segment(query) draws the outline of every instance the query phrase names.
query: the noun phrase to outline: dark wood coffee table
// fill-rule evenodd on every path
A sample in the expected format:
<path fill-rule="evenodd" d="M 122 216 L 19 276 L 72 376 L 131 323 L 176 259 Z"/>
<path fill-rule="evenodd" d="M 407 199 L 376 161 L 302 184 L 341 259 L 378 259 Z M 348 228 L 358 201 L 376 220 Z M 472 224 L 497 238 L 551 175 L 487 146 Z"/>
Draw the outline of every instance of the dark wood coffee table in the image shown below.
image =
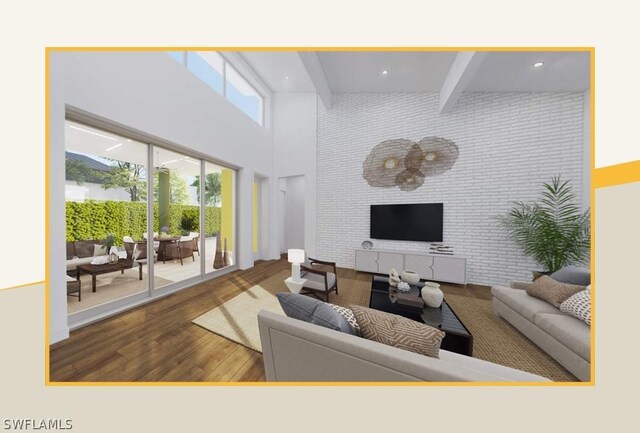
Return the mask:
<path fill-rule="evenodd" d="M 386 277 L 373 276 L 371 290 L 370 308 L 394 314 L 424 323 L 442 330 L 446 334 L 440 347 L 445 350 L 469 356 L 473 354 L 473 336 L 460 320 L 448 303 L 444 300 L 440 308 L 432 308 L 425 305 L 418 307 L 414 306 L 420 304 L 420 290 L 424 283 L 411 287 L 410 292 L 400 292 L 394 287 L 390 286 Z"/>
<path fill-rule="evenodd" d="M 139 279 L 142 280 L 142 269 L 143 263 L 139 261 L 135 261 L 130 259 L 120 259 L 117 263 L 97 265 L 87 264 L 78 265 L 76 269 L 77 273 L 77 280 L 80 280 L 81 272 L 92 276 L 92 291 L 96 293 L 96 279 L 97 275 L 120 271 L 124 275 L 124 270 L 132 268 L 136 262 L 139 266 Z"/>

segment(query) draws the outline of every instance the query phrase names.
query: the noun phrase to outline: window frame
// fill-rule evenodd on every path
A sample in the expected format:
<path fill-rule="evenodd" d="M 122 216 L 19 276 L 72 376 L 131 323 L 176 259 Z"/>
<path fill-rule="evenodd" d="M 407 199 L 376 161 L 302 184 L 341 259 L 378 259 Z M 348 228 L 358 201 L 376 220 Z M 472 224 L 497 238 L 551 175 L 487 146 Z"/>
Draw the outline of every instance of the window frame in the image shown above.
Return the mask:
<path fill-rule="evenodd" d="M 266 116 L 267 96 L 257 88 L 257 86 L 246 75 L 241 72 L 240 68 L 226 57 L 223 52 L 212 50 L 211 51 L 218 53 L 222 60 L 222 92 L 220 92 L 216 89 L 212 88 L 216 93 L 221 95 L 227 101 L 252 120 L 262 127 L 266 128 L 265 122 Z M 239 107 L 228 98 L 227 85 L 227 66 L 231 67 L 240 78 L 244 80 L 245 84 L 253 90 L 258 96 L 260 103 L 260 115 L 258 121 Z M 184 50 L 183 52 L 183 60 L 180 64 L 192 75 L 196 76 L 198 78 L 189 68 L 188 58 L 189 58 L 188 51 Z M 169 53 L 175 51 L 167 51 L 166 54 L 173 58 Z M 197 54 L 199 52 L 194 50 L 192 52 Z"/>

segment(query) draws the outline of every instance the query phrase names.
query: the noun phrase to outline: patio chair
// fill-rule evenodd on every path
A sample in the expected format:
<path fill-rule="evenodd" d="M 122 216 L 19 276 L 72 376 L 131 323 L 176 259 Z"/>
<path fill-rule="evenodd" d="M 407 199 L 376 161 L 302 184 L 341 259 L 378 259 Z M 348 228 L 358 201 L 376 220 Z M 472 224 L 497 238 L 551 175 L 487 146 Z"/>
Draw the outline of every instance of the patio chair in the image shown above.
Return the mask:
<path fill-rule="evenodd" d="M 154 241 L 153 246 L 155 252 L 157 253 L 159 249 L 160 245 L 160 242 L 158 241 Z M 148 236 L 147 232 L 143 233 L 143 237 L 146 241 L 148 237 Z M 158 237 L 158 233 L 156 232 L 154 232 L 154 238 L 156 238 Z"/>
<path fill-rule="evenodd" d="M 198 256 L 200 256 L 199 251 L 199 240 L 200 242 L 199 233 L 197 232 L 190 232 L 189 235 L 193 240 L 194 242 L 194 251 L 197 252 Z"/>
<path fill-rule="evenodd" d="M 195 263 L 194 250 L 193 246 L 194 244 L 194 240 L 187 237 L 186 241 L 181 239 L 171 243 L 167 243 L 163 259 L 163 263 L 166 263 L 166 259 L 179 259 L 181 264 L 184 266 L 183 259 L 191 257 Z"/>

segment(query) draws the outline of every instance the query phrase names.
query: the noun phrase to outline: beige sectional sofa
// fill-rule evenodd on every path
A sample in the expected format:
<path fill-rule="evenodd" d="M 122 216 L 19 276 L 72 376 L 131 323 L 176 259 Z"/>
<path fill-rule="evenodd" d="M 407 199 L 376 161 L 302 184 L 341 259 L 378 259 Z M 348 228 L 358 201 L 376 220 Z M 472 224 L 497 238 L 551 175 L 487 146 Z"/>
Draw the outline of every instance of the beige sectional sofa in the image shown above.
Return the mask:
<path fill-rule="evenodd" d="M 511 287 L 492 286 L 493 304 L 495 313 L 506 320 L 573 374 L 581 381 L 589 381 L 591 369 L 591 343 L 590 326 L 584 322 L 566 314 L 547 302 L 527 295 L 526 288 L 529 283 L 512 283 Z"/>
<path fill-rule="evenodd" d="M 545 382 L 549 380 L 539 376 L 444 350 L 440 350 L 438 359 L 381 344 L 376 342 L 263 310 L 258 315 L 258 319 L 267 381 L 293 382 L 310 381 L 335 382 L 340 381 L 379 381 L 383 382 L 396 381 L 419 381 L 442 382 L 472 381 L 493 382 Z"/>

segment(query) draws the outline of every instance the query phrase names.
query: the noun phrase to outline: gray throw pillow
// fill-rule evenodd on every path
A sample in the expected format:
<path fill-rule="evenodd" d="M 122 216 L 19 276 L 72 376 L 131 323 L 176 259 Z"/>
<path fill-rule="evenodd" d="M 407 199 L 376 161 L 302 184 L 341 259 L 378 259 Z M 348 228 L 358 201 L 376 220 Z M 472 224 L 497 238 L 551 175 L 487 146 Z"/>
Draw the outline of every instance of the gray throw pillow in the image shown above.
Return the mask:
<path fill-rule="evenodd" d="M 276 294 L 279 302 L 283 310 L 287 316 L 338 331 L 353 335 L 356 335 L 356 331 L 343 316 L 328 304 L 319 300 L 311 298 L 307 296 L 293 293 L 282 292 Z"/>
<path fill-rule="evenodd" d="M 591 284 L 590 277 L 590 270 L 585 268 L 581 268 L 577 266 L 573 265 L 569 265 L 564 267 L 557 271 L 551 274 L 550 277 L 559 282 L 569 284 L 583 286 L 587 286 Z"/>

